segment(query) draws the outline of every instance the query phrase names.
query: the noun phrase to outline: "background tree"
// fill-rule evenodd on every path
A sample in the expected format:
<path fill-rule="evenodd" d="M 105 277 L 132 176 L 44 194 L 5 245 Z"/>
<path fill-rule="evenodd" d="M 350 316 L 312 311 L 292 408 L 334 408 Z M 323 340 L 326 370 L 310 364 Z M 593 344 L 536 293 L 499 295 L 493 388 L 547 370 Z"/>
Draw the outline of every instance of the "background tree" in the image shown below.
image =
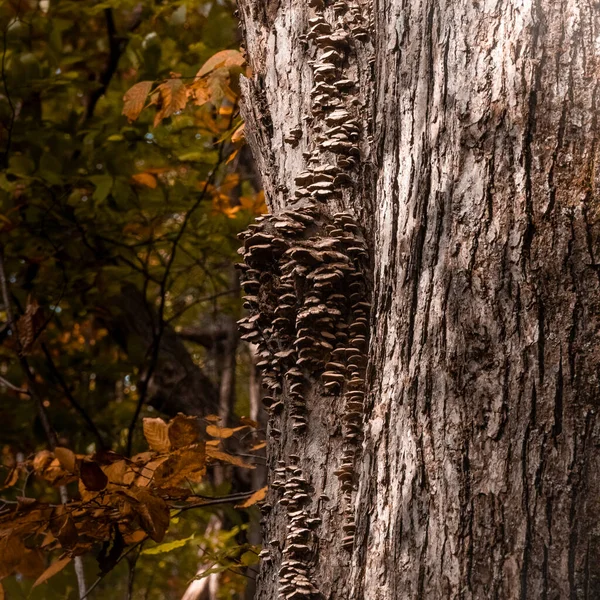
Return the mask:
<path fill-rule="evenodd" d="M 260 187 L 240 140 L 239 123 L 237 76 L 243 66 L 230 2 L 5 1 L 0 7 L 0 261 L 4 287 L 0 302 L 0 402 L 2 461 L 6 485 L 0 505 L 3 526 L 13 514 L 17 495 L 56 505 L 59 491 L 35 471 L 31 458 L 57 446 L 66 447 L 81 457 L 112 449 L 126 458 L 148 448 L 141 431 L 143 417 L 217 414 L 223 425 L 238 424 L 240 415 L 257 415 L 254 367 L 248 347 L 240 345 L 234 324 L 241 310 L 238 281 L 232 268 L 239 242 L 235 235 L 265 209 Z M 249 542 L 249 515 L 220 506 L 221 530 L 207 532 L 215 508 L 181 514 L 164 541 L 185 541 L 158 553 L 151 542 L 135 549 L 98 585 L 90 597 L 106 595 L 107 590 L 124 597 L 179 598 L 197 569 L 197 547 L 203 547 L 202 564 L 221 574 L 219 595 L 242 594 L 248 557 L 240 558 Z M 224 496 L 256 489 L 257 478 L 228 467 L 211 467 L 207 478 L 194 488 L 198 494 Z M 8 598 L 24 598 L 48 561 L 33 552 L 36 537 L 32 535 L 25 542 L 38 561 L 1 571 L 4 588 Z M 71 566 L 31 593 L 31 599 L 78 597 Z M 257 434 L 246 428 L 224 442 L 228 451 L 242 451 Z M 99 571 L 93 555 L 83 556 L 88 586 Z M 72 472 L 62 487 L 74 503 L 80 500 Z M 112 552 L 99 542 L 92 549 L 98 555 Z M 244 438 L 244 446 L 231 443 L 234 438 Z"/>
<path fill-rule="evenodd" d="M 546 0 L 530 3 L 287 0 L 239 3 L 253 76 L 244 85 L 246 132 L 262 175 L 271 216 L 249 231 L 245 239 L 245 282 L 254 316 L 243 325 L 246 338 L 260 342 L 266 381 L 272 389 L 269 457 L 270 487 L 265 556 L 259 587 L 260 598 L 394 599 L 399 598 L 594 598 L 600 594 L 598 431 L 599 226 L 597 74 L 599 63 L 597 6 L 585 2 Z M 369 368 L 362 361 L 368 340 Z"/>

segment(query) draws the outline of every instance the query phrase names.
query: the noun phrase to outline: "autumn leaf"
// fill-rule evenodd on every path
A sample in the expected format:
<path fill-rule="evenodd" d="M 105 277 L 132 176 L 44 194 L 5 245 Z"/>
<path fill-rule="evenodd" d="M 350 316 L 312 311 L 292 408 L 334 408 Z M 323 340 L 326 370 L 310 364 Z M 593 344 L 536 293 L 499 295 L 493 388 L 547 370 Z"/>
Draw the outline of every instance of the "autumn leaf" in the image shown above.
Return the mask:
<path fill-rule="evenodd" d="M 205 474 L 206 470 L 205 457 L 205 448 L 204 444 L 199 444 L 182 449 L 173 454 L 161 465 L 156 469 L 154 481 L 156 485 L 163 487 L 170 486 L 176 486 L 187 480 L 194 482 L 200 481 Z"/>
<path fill-rule="evenodd" d="M 77 460 L 75 455 L 70 449 L 62 447 L 55 447 L 54 454 L 63 468 L 71 473 L 75 473 L 77 465 Z"/>
<path fill-rule="evenodd" d="M 255 466 L 245 462 L 240 458 L 219 450 L 213 447 L 206 445 L 206 455 L 214 460 L 218 460 L 232 464 L 239 467 L 253 469 L 255 468 Z"/>
<path fill-rule="evenodd" d="M 213 425 L 207 425 L 206 430 L 207 434 L 213 437 L 224 439 L 231 437 L 235 433 L 244 429 L 247 429 L 245 425 L 240 427 L 234 428 L 229 428 L 221 427 Z"/>
<path fill-rule="evenodd" d="M 100 491 L 104 489 L 108 483 L 108 478 L 99 465 L 95 462 L 86 460 L 81 463 L 80 468 L 80 477 L 85 487 L 89 491 Z"/>
<path fill-rule="evenodd" d="M 59 572 L 71 561 L 71 557 L 65 557 L 56 561 L 49 566 L 38 578 L 33 584 L 32 589 L 36 587 L 45 582 L 53 576 Z"/>
<path fill-rule="evenodd" d="M 52 532 L 59 541 L 62 547 L 66 549 L 71 549 L 78 543 L 78 532 L 73 519 L 67 512 L 52 522 Z"/>
<path fill-rule="evenodd" d="M 136 84 L 126 92 L 123 98 L 123 107 L 122 114 L 126 116 L 130 122 L 135 121 L 139 116 L 144 107 L 144 104 L 153 84 L 153 81 L 143 81 Z"/>
<path fill-rule="evenodd" d="M 1 579 L 9 575 L 14 571 L 21 561 L 26 551 L 26 548 L 20 538 L 13 535 L 7 535 L 0 538 L 0 579 Z"/>
<path fill-rule="evenodd" d="M 134 174 L 131 178 L 132 181 L 137 184 L 143 186 L 153 189 L 157 188 L 157 179 L 152 174 L 148 173 L 137 173 L 139 174 Z"/>
<path fill-rule="evenodd" d="M 237 127 L 233 133 L 231 137 L 231 142 L 235 144 L 236 143 L 243 142 L 245 139 L 245 123 L 243 123 Z"/>
<path fill-rule="evenodd" d="M 16 570 L 20 574 L 25 577 L 32 578 L 36 578 L 44 571 L 45 563 L 42 552 L 37 549 L 28 549 L 24 554 Z"/>
<path fill-rule="evenodd" d="M 12 467 L 7 476 L 3 484 L 0 488 L 2 490 L 14 486 L 19 479 L 20 469 L 18 465 Z"/>
<path fill-rule="evenodd" d="M 172 447 L 176 449 L 198 442 L 199 426 L 197 417 L 182 415 L 184 414 L 178 414 L 175 418 L 170 421 L 168 428 L 168 436 Z"/>
<path fill-rule="evenodd" d="M 246 61 L 242 54 L 237 50 L 225 50 L 218 52 L 205 62 L 196 75 L 196 77 L 203 77 L 216 69 L 224 67 L 230 68 L 235 66 L 242 67 Z"/>
<path fill-rule="evenodd" d="M 139 488 L 135 486 L 127 490 L 127 494 L 137 500 L 134 508 L 140 519 L 142 527 L 148 534 L 152 540 L 159 542 L 163 539 L 169 524 L 170 517 L 169 508 L 162 498 L 156 496 L 151 493 L 145 488 Z"/>
<path fill-rule="evenodd" d="M 171 444 L 169 439 L 168 426 L 161 418 L 143 418 L 143 432 L 147 442 L 151 449 L 160 453 L 169 451 Z"/>
<path fill-rule="evenodd" d="M 153 123 L 154 127 L 158 126 L 162 120 L 171 116 L 175 113 L 184 109 L 187 103 L 187 92 L 186 87 L 180 79 L 169 79 L 157 87 L 152 97 L 152 103 L 157 105 L 158 110 Z"/>
<path fill-rule="evenodd" d="M 265 486 L 252 494 L 248 499 L 234 507 L 238 508 L 247 508 L 263 500 L 266 496 L 268 490 L 268 486 Z"/>

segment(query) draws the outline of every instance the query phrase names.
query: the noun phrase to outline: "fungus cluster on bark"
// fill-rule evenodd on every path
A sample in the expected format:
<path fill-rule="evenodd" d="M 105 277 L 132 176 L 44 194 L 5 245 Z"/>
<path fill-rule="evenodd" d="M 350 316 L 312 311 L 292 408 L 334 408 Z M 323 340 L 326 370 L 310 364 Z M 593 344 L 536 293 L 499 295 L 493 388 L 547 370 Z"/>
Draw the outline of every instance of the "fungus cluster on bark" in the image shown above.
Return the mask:
<path fill-rule="evenodd" d="M 309 19 L 303 43 L 314 46 L 316 55 L 310 63 L 313 73 L 310 114 L 303 116 L 312 133 L 312 149 L 302 153 L 308 167 L 295 178 L 295 192 L 290 201 L 293 209 L 261 217 L 240 236 L 243 241 L 242 285 L 249 315 L 239 322 L 243 339 L 257 345 L 264 385 L 268 392 L 263 401 L 270 414 L 269 435 L 276 440 L 281 437 L 284 422 L 286 433 L 299 448 L 310 422 L 305 399 L 314 389 L 341 402 L 343 449 L 335 473 L 340 483 L 340 497 L 335 499 L 344 516 L 342 525 L 343 547 L 352 550 L 355 530 L 353 497 L 355 485 L 354 466 L 360 445 L 364 410 L 364 384 L 370 313 L 368 284 L 365 275 L 369 258 L 359 226 L 349 213 L 333 211 L 327 203 L 341 196 L 353 183 L 353 170 L 358 164 L 361 133 L 358 116 L 358 99 L 352 95 L 354 83 L 345 73 L 355 40 L 364 40 L 369 31 L 360 12 L 339 1 L 326 8 L 322 0 L 310 0 L 314 15 Z M 279 595 L 283 599 L 309 598 L 318 593 L 309 576 L 314 555 L 320 505 L 312 495 L 314 491 L 303 472 L 300 455 L 291 455 L 292 464 L 279 463 L 270 486 L 288 513 L 285 539 L 271 539 L 260 555 L 265 562 L 279 564 Z M 303 135 L 302 127 L 292 127 L 283 140 L 295 147 Z M 271 512 L 272 504 L 262 506 L 263 513 Z"/>

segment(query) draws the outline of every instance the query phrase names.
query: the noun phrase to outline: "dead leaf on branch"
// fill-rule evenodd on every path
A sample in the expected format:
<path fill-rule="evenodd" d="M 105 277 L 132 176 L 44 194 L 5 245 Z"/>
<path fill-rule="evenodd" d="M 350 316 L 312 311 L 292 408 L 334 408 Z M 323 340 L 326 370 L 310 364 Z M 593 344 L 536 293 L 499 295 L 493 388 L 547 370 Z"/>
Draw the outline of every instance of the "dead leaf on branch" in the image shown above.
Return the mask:
<path fill-rule="evenodd" d="M 179 79 L 169 79 L 157 87 L 151 98 L 151 104 L 158 106 L 153 125 L 157 127 L 163 119 L 167 118 L 184 109 L 187 103 L 187 89 L 184 83 Z"/>
<path fill-rule="evenodd" d="M 129 122 L 133 122 L 138 118 L 142 111 L 147 97 L 152 87 L 153 83 L 152 81 L 143 81 L 136 84 L 126 92 L 123 98 L 123 107 L 122 114 L 128 118 Z"/>
<path fill-rule="evenodd" d="M 143 418 L 143 432 L 147 442 L 151 449 L 160 453 L 169 451 L 171 445 L 169 440 L 168 427 L 167 423 L 159 418 Z"/>
<path fill-rule="evenodd" d="M 72 559 L 68 556 L 60 559 L 51 564 L 38 578 L 33 584 L 32 589 L 38 586 L 46 581 L 66 567 Z"/>
<path fill-rule="evenodd" d="M 102 491 L 108 483 L 108 477 L 97 463 L 92 461 L 83 461 L 80 466 L 80 476 L 81 480 L 88 491 Z"/>
<path fill-rule="evenodd" d="M 238 508 L 247 508 L 265 499 L 268 490 L 268 486 L 265 486 L 252 494 L 248 499 L 234 507 Z"/>

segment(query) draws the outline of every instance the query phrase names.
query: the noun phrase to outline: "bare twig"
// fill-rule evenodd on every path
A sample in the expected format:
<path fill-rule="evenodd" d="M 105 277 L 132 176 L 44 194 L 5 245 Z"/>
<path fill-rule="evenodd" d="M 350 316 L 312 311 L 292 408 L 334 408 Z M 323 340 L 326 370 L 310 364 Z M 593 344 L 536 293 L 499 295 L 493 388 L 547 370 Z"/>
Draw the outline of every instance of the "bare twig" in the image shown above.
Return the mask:
<path fill-rule="evenodd" d="M 27 395 L 30 395 L 30 392 L 26 389 L 20 388 L 16 386 L 6 379 L 4 377 L 0 376 L 0 385 L 6 387 L 12 391 L 16 393 Z"/>
<path fill-rule="evenodd" d="M 90 431 L 95 436 L 98 441 L 100 448 L 106 448 L 106 444 L 102 435 L 91 418 L 80 403 L 75 398 L 71 392 L 64 378 L 58 369 L 46 345 L 42 343 L 42 349 L 46 358 L 48 366 L 62 389 L 65 396 L 74 409 L 79 413 Z"/>

